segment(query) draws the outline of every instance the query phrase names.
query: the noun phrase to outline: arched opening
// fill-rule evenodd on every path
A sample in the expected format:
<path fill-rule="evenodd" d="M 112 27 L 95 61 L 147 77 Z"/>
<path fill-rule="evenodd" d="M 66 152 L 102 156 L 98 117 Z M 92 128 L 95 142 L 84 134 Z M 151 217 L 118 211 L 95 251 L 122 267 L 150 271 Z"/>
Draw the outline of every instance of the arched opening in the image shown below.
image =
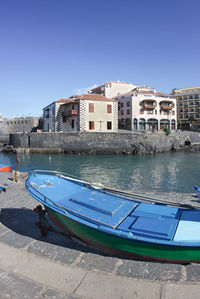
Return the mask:
<path fill-rule="evenodd" d="M 143 131 L 144 129 L 145 131 L 145 119 L 141 118 L 140 120 L 139 118 L 139 130 Z"/>
<path fill-rule="evenodd" d="M 174 120 L 172 120 L 171 123 L 171 129 L 174 130 L 175 130 L 176 126 L 174 125 L 176 125 L 176 121 Z"/>
<path fill-rule="evenodd" d="M 138 130 L 137 122 L 137 118 L 134 118 L 133 123 L 133 128 L 134 130 Z"/>
<path fill-rule="evenodd" d="M 169 120 L 165 119 L 161 119 L 160 122 L 160 129 L 163 130 L 165 128 L 171 129 L 169 127 Z"/>
<path fill-rule="evenodd" d="M 149 131 L 153 131 L 151 132 L 156 131 L 158 130 L 158 120 L 154 119 L 148 119 L 147 124 L 147 130 Z"/>

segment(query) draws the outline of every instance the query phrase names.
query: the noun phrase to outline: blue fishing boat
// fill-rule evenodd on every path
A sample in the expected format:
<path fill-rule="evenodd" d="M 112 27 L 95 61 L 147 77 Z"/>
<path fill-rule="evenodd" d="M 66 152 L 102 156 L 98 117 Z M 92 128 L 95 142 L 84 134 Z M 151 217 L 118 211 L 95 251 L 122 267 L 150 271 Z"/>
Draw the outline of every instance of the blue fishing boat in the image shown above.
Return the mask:
<path fill-rule="evenodd" d="M 80 179 L 59 173 L 44 171 L 35 171 L 29 173 L 28 177 L 25 184 L 27 190 L 31 196 L 44 205 L 49 217 L 59 228 L 86 243 L 113 254 L 130 258 L 166 262 L 181 263 L 200 262 L 200 210 L 192 206 L 188 205 L 156 200 L 149 197 L 125 192 L 86 182 Z"/>
<path fill-rule="evenodd" d="M 200 198 L 200 187 L 199 187 L 195 185 L 194 184 L 194 189 L 196 190 L 199 200 Z"/>

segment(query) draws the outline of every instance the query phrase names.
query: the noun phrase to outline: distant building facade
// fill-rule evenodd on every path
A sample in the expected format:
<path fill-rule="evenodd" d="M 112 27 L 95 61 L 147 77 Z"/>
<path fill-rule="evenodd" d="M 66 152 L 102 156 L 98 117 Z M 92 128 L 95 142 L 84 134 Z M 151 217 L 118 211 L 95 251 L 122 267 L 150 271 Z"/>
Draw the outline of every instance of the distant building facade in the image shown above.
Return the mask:
<path fill-rule="evenodd" d="M 149 86 L 137 86 L 137 87 L 126 93 L 114 97 L 115 100 L 118 101 L 119 119 L 119 128 L 124 128 L 133 130 L 138 131 L 159 131 L 165 128 L 173 129 L 177 129 L 176 99 L 170 97 L 169 95 L 158 92 L 155 88 L 151 91 Z"/>
<path fill-rule="evenodd" d="M 29 133 L 30 132 L 34 130 L 37 130 L 37 128 L 42 128 L 42 125 L 40 124 L 41 118 L 37 117 L 21 117 L 16 118 L 3 118 L 2 121 L 1 134 L 4 135 L 9 135 L 10 133 L 25 132 Z"/>
<path fill-rule="evenodd" d="M 80 132 L 84 131 L 93 132 L 116 132 L 118 129 L 118 105 L 116 101 L 112 99 L 107 98 L 99 94 L 84 94 L 80 96 L 76 95 L 66 99 L 62 99 L 55 102 L 44 108 L 44 131 L 65 132 Z M 50 114 L 50 110 L 52 111 Z"/>
<path fill-rule="evenodd" d="M 196 87 L 178 89 L 173 89 L 172 91 L 172 95 L 177 101 L 177 117 L 182 123 L 186 125 L 187 124 L 191 126 L 192 122 L 196 122 L 197 125 L 200 129 L 200 86 Z"/>
<path fill-rule="evenodd" d="M 124 93 L 130 91 L 137 86 L 130 83 L 129 83 L 117 81 L 118 82 L 110 81 L 89 90 L 89 93 L 93 94 L 97 94 L 102 95 L 108 98 L 112 98 L 122 93 Z"/>

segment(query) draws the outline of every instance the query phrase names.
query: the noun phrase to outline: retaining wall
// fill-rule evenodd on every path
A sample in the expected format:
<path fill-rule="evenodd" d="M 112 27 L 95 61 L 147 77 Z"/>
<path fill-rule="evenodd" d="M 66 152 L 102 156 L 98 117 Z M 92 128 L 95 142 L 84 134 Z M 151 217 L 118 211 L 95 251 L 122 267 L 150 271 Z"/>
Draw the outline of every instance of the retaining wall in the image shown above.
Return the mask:
<path fill-rule="evenodd" d="M 187 147 L 191 147 L 193 143 L 197 144 L 200 143 L 200 133 L 197 133 L 185 131 L 178 131 L 166 136 L 164 132 L 154 133 L 94 133 L 96 132 L 90 133 L 87 132 L 83 133 L 60 133 L 62 132 L 51 133 L 47 132 L 43 133 L 32 133 L 28 134 L 24 133 L 18 134 L 10 134 L 10 144 L 16 148 L 24 148 L 42 152 L 47 151 L 62 151 L 68 153 L 77 153 L 100 154 L 135 154 L 139 153 L 144 154 L 150 154 L 158 152 L 163 152 L 173 150 L 182 150 Z"/>

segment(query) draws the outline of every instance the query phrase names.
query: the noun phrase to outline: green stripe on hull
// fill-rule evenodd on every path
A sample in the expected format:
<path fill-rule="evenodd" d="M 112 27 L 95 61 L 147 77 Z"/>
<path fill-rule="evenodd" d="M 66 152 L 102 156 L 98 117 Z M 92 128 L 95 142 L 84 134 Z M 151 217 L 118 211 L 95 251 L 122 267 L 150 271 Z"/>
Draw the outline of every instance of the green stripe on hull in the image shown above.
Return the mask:
<path fill-rule="evenodd" d="M 99 244 L 101 246 L 110 248 L 114 250 L 118 250 L 122 252 L 144 256 L 151 258 L 157 258 L 166 260 L 183 261 L 200 261 L 200 248 L 177 246 L 170 246 L 149 243 L 147 242 L 131 240 L 113 235 L 97 230 L 68 218 L 68 217 L 58 213 L 51 209 L 47 208 L 47 209 L 57 220 L 61 225 L 78 237 L 83 239 L 88 240 L 88 242 Z"/>

